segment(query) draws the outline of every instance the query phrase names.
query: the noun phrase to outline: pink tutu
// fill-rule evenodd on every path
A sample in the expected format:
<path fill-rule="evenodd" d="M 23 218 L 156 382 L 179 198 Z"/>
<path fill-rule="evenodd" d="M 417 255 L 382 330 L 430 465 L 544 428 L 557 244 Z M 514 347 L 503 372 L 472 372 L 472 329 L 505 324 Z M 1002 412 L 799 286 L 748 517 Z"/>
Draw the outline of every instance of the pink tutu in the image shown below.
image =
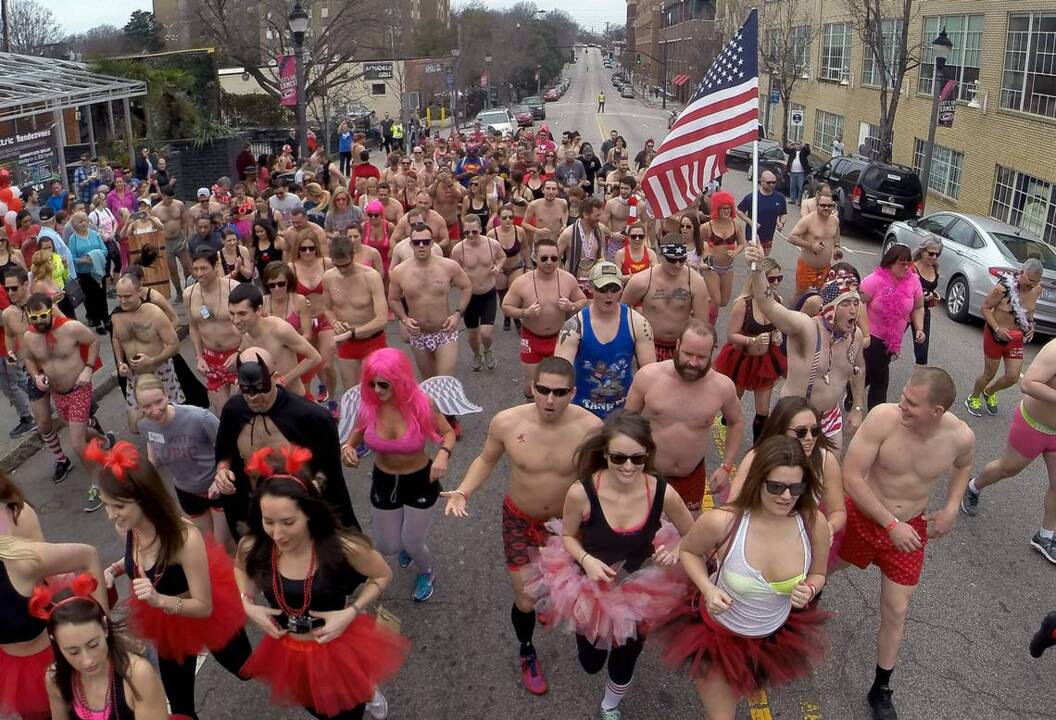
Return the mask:
<path fill-rule="evenodd" d="M 537 600 L 536 611 L 550 622 L 585 636 L 591 643 L 600 648 L 619 646 L 638 637 L 640 627 L 673 613 L 689 591 L 691 583 L 680 566 L 664 567 L 649 563 L 617 582 L 601 583 L 590 580 L 579 565 L 565 550 L 560 535 L 560 521 L 551 521 L 546 527 L 556 534 L 533 554 L 533 562 L 524 569 L 525 591 Z M 665 521 L 654 539 L 654 546 L 676 547 L 680 536 L 673 525 Z"/>

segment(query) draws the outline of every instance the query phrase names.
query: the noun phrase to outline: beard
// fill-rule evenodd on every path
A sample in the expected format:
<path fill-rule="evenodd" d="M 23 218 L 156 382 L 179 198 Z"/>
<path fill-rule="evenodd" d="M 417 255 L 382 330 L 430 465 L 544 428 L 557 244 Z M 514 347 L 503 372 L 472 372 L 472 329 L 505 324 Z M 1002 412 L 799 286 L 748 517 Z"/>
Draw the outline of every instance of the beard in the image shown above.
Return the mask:
<path fill-rule="evenodd" d="M 673 363 L 677 374 L 685 381 L 694 382 L 704 378 L 711 368 L 712 362 L 711 358 L 709 357 L 706 365 L 701 368 L 689 367 L 683 364 L 678 353 L 676 353 L 673 359 Z"/>

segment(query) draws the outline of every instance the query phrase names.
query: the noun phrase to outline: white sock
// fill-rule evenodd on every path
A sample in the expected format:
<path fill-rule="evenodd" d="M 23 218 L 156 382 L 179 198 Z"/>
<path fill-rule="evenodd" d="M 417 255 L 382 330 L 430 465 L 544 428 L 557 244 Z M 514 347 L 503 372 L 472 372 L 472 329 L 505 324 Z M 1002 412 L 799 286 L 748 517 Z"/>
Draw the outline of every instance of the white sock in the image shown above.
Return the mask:
<path fill-rule="evenodd" d="M 980 490 L 977 488 L 974 477 L 970 479 L 968 486 L 971 491 L 976 494 L 980 494 Z"/>
<path fill-rule="evenodd" d="M 1039 534 L 1042 538 L 1047 540 L 1052 539 L 1055 534 L 1056 536 L 1056 531 L 1050 530 L 1043 528 L 1039 528 Z"/>
<path fill-rule="evenodd" d="M 605 692 L 601 705 L 602 710 L 611 710 L 616 708 L 630 687 L 630 683 L 623 685 L 616 685 L 611 679 L 607 679 L 606 683 Z"/>

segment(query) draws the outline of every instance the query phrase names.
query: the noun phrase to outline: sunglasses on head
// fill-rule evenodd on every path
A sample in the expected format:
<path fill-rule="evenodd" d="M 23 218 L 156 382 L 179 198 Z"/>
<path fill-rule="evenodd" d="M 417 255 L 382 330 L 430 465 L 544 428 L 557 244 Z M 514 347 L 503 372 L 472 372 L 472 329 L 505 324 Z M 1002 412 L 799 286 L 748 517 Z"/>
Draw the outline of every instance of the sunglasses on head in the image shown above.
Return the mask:
<path fill-rule="evenodd" d="M 390 381 L 382 380 L 373 380 L 370 384 L 373 389 L 380 390 L 386 390 L 390 389 L 391 385 Z"/>
<path fill-rule="evenodd" d="M 287 287 L 287 281 L 274 281 L 272 282 L 267 282 L 266 287 L 270 289 L 283 288 Z"/>
<path fill-rule="evenodd" d="M 806 491 L 806 484 L 802 482 L 793 484 L 786 484 L 778 481 L 766 480 L 765 485 L 767 492 L 775 496 L 781 496 L 787 490 L 792 497 L 799 497 Z"/>
<path fill-rule="evenodd" d="M 821 427 L 819 423 L 812 426 L 805 426 L 789 428 L 789 431 L 793 433 L 795 437 L 802 440 L 806 438 L 808 434 L 813 438 L 819 437 L 821 433 Z"/>
<path fill-rule="evenodd" d="M 562 398 L 567 396 L 572 392 L 573 388 L 552 388 L 535 382 L 534 388 L 537 393 L 543 396 L 547 396 L 552 395 L 558 398 Z"/>
<path fill-rule="evenodd" d="M 424 247 L 429 246 L 432 242 L 432 238 L 427 238 L 425 239 L 414 239 L 410 240 L 411 245 L 415 247 Z"/>
<path fill-rule="evenodd" d="M 784 278 L 783 274 L 768 276 L 768 281 L 772 284 L 780 284 Z"/>
<path fill-rule="evenodd" d="M 621 466 L 625 464 L 629 461 L 634 465 L 639 466 L 644 466 L 648 460 L 648 453 L 623 454 L 625 453 L 608 452 L 607 455 L 609 462 L 617 466 Z"/>

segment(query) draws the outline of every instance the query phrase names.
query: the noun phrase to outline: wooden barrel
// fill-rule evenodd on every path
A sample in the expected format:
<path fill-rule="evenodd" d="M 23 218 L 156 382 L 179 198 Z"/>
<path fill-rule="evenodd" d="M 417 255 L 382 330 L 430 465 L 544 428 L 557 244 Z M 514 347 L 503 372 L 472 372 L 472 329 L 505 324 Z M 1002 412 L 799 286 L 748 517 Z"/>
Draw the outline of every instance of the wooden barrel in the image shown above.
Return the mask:
<path fill-rule="evenodd" d="M 170 275 L 166 254 L 164 230 L 156 229 L 146 232 L 138 231 L 134 225 L 128 235 L 130 262 L 141 266 L 144 272 L 143 287 L 154 289 L 167 299 L 171 297 Z M 141 263 L 141 251 L 146 245 L 152 245 L 158 257 L 148 266 Z"/>

